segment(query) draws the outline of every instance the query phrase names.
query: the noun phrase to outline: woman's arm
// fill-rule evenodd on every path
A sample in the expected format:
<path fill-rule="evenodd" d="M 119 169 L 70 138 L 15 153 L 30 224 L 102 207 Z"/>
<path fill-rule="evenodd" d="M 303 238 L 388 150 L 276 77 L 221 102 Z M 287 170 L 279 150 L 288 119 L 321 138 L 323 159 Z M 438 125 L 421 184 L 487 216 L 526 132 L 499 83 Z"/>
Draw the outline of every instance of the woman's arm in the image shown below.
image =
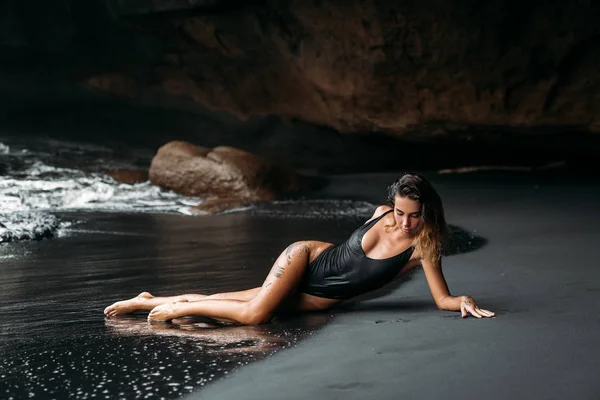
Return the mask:
<path fill-rule="evenodd" d="M 491 317 L 495 315 L 493 312 L 481 309 L 470 296 L 459 296 L 455 297 L 450 294 L 448 287 L 441 268 L 441 261 L 435 262 L 428 259 L 424 259 L 420 261 L 424 270 L 427 282 L 437 307 L 442 310 L 457 311 L 461 311 L 463 318 L 470 314 L 478 318 L 487 317 Z"/>

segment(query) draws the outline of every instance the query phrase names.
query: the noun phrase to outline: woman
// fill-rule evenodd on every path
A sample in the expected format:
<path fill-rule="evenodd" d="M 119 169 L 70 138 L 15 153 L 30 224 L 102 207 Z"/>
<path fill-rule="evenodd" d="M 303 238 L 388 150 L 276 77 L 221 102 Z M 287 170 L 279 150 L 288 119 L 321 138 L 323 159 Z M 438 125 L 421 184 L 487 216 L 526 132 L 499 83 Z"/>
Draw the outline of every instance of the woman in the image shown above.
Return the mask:
<path fill-rule="evenodd" d="M 244 291 L 207 295 L 189 294 L 170 297 L 155 297 L 145 291 L 133 299 L 114 303 L 103 311 L 109 317 L 141 310 L 150 310 L 148 320 L 153 321 L 165 321 L 189 315 L 203 316 L 223 321 L 252 325 L 267 322 L 283 308 L 302 311 L 326 309 L 342 301 L 379 288 L 418 266 L 422 266 L 433 297 L 438 308 L 445 310 L 460 311 L 463 317 L 470 315 L 480 318 L 495 316 L 493 312 L 481 309 L 470 296 L 451 296 L 441 269 L 441 257 L 447 231 L 442 202 L 432 185 L 420 174 L 405 174 L 388 188 L 388 200 L 392 206 L 378 206 L 370 220 L 354 231 L 348 240 L 340 245 L 317 241 L 302 241 L 291 244 L 279 256 L 262 286 Z"/>

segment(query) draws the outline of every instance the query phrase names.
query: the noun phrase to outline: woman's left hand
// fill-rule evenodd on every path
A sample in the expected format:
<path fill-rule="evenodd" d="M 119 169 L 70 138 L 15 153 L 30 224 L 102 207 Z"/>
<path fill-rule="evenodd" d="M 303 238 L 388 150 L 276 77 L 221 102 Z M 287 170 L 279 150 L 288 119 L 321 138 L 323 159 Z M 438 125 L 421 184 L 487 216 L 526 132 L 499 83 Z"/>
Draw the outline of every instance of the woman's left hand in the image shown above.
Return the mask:
<path fill-rule="evenodd" d="M 461 296 L 460 310 L 463 318 L 467 317 L 470 314 L 478 318 L 487 318 L 495 316 L 495 313 L 488 310 L 482 309 L 477 305 L 473 298 L 469 296 Z"/>

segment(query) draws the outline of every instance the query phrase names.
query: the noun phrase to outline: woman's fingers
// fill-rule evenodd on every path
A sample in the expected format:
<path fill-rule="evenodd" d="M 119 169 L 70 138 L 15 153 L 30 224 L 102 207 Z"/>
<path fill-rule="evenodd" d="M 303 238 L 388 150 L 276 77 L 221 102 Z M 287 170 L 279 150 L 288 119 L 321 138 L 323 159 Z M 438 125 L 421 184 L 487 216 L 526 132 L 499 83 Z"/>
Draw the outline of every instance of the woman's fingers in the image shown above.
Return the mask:
<path fill-rule="evenodd" d="M 480 309 L 480 308 L 476 306 L 472 308 L 474 309 L 473 310 L 469 310 L 473 315 L 479 318 L 486 317 L 492 317 L 496 314 L 488 310 Z"/>
<path fill-rule="evenodd" d="M 469 307 L 468 310 L 472 315 L 478 318 L 482 318 L 482 315 L 478 313 L 476 308 L 474 307 Z"/>
<path fill-rule="evenodd" d="M 478 314 L 474 307 L 472 306 L 465 306 L 461 308 L 463 318 L 467 317 L 469 313 L 478 318 L 481 318 L 482 316 Z"/>
<path fill-rule="evenodd" d="M 465 307 L 463 306 L 461 306 L 461 314 L 462 318 L 468 317 L 467 316 L 468 314 Z"/>
<path fill-rule="evenodd" d="M 482 309 L 478 309 L 479 313 L 487 317 L 491 317 L 495 316 L 495 313 L 488 310 Z"/>
<path fill-rule="evenodd" d="M 467 296 L 462 296 L 462 299 L 460 307 L 461 314 L 463 318 L 467 317 L 470 314 L 477 318 L 481 318 L 485 317 L 487 318 L 492 317 L 496 314 L 488 310 L 480 309 L 479 307 L 471 297 Z"/>

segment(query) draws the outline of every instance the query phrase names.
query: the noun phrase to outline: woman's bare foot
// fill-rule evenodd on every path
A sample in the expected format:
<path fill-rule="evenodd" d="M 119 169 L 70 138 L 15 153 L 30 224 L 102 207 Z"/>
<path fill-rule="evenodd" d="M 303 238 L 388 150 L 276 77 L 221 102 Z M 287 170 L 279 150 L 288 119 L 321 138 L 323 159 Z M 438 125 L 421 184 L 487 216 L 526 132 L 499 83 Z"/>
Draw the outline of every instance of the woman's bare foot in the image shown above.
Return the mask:
<path fill-rule="evenodd" d="M 117 302 L 108 307 L 104 310 L 104 314 L 111 317 L 134 312 L 138 310 L 149 310 L 153 308 L 153 306 L 149 304 L 148 300 L 152 299 L 153 297 L 150 293 L 146 292 L 142 292 L 137 296 L 131 299 Z"/>
<path fill-rule="evenodd" d="M 159 305 L 153 308 L 150 312 L 148 316 L 148 321 L 166 321 L 171 320 L 175 318 L 181 317 L 182 315 L 177 314 L 178 302 L 173 302 L 171 303 L 167 303 Z"/>

